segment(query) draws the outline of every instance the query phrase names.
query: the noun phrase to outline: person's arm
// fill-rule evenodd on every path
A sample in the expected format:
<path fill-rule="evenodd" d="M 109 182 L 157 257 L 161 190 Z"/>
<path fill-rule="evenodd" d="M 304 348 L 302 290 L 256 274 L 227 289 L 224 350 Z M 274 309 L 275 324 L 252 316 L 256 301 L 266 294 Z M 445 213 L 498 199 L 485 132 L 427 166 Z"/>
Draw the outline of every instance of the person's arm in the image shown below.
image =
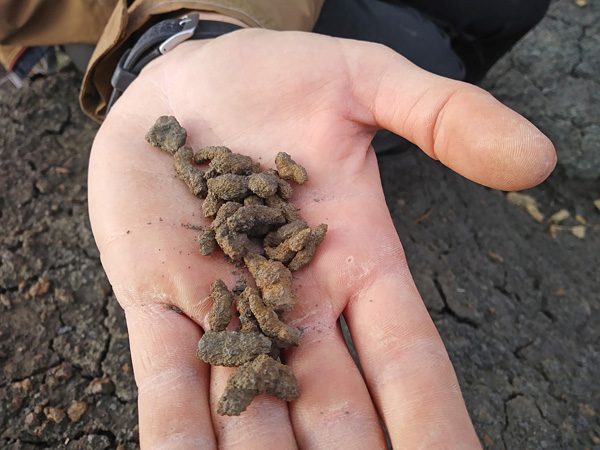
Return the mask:
<path fill-rule="evenodd" d="M 107 1 L 71 0 L 65 1 L 30 0 L 3 0 L 0 4 L 0 46 L 28 46 L 55 45 L 73 42 L 84 43 L 96 43 L 100 37 L 108 20 L 114 8 L 114 3 Z"/>
<path fill-rule="evenodd" d="M 114 3 L 107 1 L 74 0 L 64 1 L 32 0 L 5 0 L 0 2 L 0 63 L 9 71 L 26 48 L 73 43 L 96 44 L 99 39 L 114 8 Z"/>
<path fill-rule="evenodd" d="M 132 45 L 139 33 L 157 20 L 187 11 L 212 12 L 211 20 L 221 20 L 236 23 L 246 27 L 279 30 L 298 30 L 311 31 L 318 16 L 324 0 L 262 0 L 258 1 L 236 0 L 219 0 L 207 2 L 199 1 L 179 1 L 172 2 L 149 0 L 137 0 L 127 8 L 123 1 L 118 3 L 100 39 L 90 62 L 82 87 L 80 99 L 82 107 L 87 114 L 96 120 L 103 120 L 112 90 L 110 79 L 119 59 L 128 46 Z"/>

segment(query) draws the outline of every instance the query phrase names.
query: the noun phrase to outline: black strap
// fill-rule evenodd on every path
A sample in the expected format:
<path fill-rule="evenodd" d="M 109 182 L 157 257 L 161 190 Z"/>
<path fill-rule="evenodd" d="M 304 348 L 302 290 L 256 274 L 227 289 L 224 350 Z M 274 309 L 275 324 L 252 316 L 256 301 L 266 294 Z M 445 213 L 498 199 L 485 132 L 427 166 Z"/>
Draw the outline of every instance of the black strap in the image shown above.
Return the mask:
<path fill-rule="evenodd" d="M 182 42 L 189 39 L 207 39 L 214 38 L 241 28 L 237 25 L 225 22 L 215 21 L 198 21 L 199 13 L 193 13 L 180 18 L 164 20 L 150 27 L 140 38 L 133 47 L 125 51 L 119 61 L 111 79 L 113 90 L 106 109 L 106 114 L 108 112 L 123 92 L 139 74 L 148 63 L 159 56 L 169 51 Z"/>

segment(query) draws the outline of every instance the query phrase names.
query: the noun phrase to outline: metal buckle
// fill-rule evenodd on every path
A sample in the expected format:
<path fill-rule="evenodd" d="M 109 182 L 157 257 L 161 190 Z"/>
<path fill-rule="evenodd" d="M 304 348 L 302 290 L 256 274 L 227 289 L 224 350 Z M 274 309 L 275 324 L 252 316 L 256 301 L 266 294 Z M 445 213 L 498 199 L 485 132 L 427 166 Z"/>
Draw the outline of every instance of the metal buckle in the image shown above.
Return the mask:
<path fill-rule="evenodd" d="M 180 18 L 179 25 L 183 27 L 183 30 L 175 34 L 164 41 L 158 48 L 161 54 L 165 54 L 165 53 L 170 51 L 178 45 L 183 42 L 191 38 L 199 21 L 199 13 L 193 13 L 187 15 Z"/>

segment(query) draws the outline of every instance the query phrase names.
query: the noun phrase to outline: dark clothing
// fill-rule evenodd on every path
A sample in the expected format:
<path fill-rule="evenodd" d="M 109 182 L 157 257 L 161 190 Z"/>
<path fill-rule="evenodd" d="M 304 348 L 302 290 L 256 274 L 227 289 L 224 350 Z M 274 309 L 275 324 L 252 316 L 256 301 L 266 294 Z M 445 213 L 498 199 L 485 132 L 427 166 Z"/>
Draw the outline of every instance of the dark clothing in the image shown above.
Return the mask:
<path fill-rule="evenodd" d="M 386 45 L 427 71 L 453 79 L 474 83 L 480 82 L 493 64 L 542 19 L 551 0 L 504 0 L 496 2 L 481 0 L 326 0 L 313 31 L 325 35 L 374 42 Z M 378 154 L 405 150 L 413 146 L 410 142 L 384 129 L 377 133 L 372 144 Z"/>
<path fill-rule="evenodd" d="M 424 69 L 443 76 L 475 83 L 480 81 L 493 64 L 543 18 L 551 0 L 506 0 L 500 1 L 464 0 L 326 0 L 314 29 L 318 33 L 334 36 L 381 43 L 393 49 Z"/>

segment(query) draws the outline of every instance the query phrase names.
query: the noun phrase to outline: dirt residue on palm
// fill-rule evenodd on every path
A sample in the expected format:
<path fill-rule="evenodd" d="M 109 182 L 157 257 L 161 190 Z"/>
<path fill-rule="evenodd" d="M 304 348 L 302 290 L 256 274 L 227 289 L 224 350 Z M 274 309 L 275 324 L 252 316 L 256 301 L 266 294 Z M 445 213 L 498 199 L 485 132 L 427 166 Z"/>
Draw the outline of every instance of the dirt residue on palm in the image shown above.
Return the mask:
<path fill-rule="evenodd" d="M 278 361 L 281 349 L 299 346 L 301 331 L 284 323 L 282 314 L 292 310 L 297 301 L 292 284 L 292 272 L 308 264 L 314 256 L 317 247 L 324 239 L 328 225 L 321 224 L 312 229 L 300 218 L 297 208 L 288 201 L 294 193 L 289 181 L 301 184 L 308 180 L 306 170 L 286 153 L 280 152 L 275 159 L 277 170 L 271 168 L 261 173 L 260 165 L 247 156 L 236 153 L 223 146 L 206 147 L 194 153 L 192 148 L 184 145 L 187 134 L 173 117 L 161 117 L 146 136 L 149 143 L 173 154 L 175 171 L 186 184 L 193 195 L 203 198 L 202 212 L 204 216 L 213 219 L 211 225 L 198 236 L 199 251 L 206 257 L 220 248 L 227 257 L 239 264 L 245 264 L 257 287 L 235 288 L 230 292 L 222 280 L 213 281 L 210 290 L 213 305 L 208 320 L 209 329 L 198 342 L 197 357 L 213 365 L 239 367 L 228 380 L 226 389 L 217 406 L 217 412 L 222 415 L 239 415 L 248 407 L 256 395 L 269 393 L 284 401 L 292 401 L 300 395 L 298 382 L 290 368 Z M 241 327 L 237 330 L 230 330 L 234 298 L 242 290 L 241 294 L 235 301 Z M 251 241 L 258 243 L 260 248 L 251 250 Z M 207 163 L 209 168 L 204 172 L 198 165 Z"/>

